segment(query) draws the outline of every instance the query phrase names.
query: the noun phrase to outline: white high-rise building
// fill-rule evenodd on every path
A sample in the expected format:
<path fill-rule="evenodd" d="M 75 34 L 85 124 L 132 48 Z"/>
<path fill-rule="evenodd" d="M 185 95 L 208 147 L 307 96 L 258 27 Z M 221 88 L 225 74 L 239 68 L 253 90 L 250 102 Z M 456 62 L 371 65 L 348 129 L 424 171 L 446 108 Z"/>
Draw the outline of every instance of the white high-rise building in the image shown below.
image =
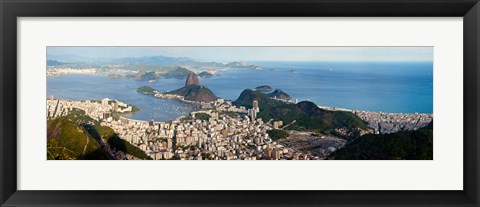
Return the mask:
<path fill-rule="evenodd" d="M 102 105 L 107 106 L 109 101 L 109 99 L 108 98 L 104 98 L 103 100 L 102 98 Z"/>
<path fill-rule="evenodd" d="M 253 107 L 253 108 L 256 112 L 257 114 L 259 111 L 259 107 L 258 100 L 253 100 L 253 105 L 252 103 Z"/>

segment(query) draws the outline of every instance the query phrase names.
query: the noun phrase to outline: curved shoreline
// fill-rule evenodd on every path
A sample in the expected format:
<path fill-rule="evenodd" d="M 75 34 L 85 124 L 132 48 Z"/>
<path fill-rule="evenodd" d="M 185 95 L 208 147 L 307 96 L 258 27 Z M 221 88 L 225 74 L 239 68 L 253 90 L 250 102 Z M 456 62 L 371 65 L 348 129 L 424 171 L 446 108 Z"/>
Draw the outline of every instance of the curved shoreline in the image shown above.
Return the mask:
<path fill-rule="evenodd" d="M 398 112 L 399 113 L 393 112 L 371 111 L 363 110 L 349 109 L 333 107 L 317 105 L 319 108 L 332 111 L 345 111 L 354 113 L 356 112 L 371 113 L 375 113 L 393 115 L 433 115 L 433 113 L 420 113 L 416 112 L 412 113 L 408 113 Z"/>

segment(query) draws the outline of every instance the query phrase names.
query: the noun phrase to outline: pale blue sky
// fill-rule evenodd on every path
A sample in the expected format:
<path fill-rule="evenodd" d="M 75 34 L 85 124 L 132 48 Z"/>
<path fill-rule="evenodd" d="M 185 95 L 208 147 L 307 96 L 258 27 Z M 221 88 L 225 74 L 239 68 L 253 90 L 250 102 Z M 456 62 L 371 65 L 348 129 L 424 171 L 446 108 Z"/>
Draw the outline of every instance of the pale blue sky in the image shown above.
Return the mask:
<path fill-rule="evenodd" d="M 247 61 L 433 61 L 433 47 L 47 47 L 47 55 L 77 55 L 92 58 L 112 58 L 133 57 L 152 56 L 187 57 L 203 61 L 215 61 L 219 62 L 240 61 L 240 60 Z"/>

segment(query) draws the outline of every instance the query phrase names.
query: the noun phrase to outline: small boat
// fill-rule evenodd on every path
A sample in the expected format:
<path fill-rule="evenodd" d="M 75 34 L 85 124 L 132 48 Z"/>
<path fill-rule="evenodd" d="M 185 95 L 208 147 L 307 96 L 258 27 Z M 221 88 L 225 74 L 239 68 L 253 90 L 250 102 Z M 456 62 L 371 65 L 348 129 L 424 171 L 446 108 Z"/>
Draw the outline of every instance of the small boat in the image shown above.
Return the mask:
<path fill-rule="evenodd" d="M 153 83 L 157 81 L 158 80 L 149 80 L 150 83 Z"/>

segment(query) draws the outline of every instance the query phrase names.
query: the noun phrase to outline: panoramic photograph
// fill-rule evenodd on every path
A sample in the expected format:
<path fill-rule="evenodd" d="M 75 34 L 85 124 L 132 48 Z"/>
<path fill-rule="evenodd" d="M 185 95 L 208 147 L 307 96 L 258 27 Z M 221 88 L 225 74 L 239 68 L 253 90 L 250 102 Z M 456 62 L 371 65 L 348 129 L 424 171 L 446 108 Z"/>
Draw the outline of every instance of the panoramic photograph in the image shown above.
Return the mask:
<path fill-rule="evenodd" d="M 47 46 L 46 51 L 46 106 L 47 160 L 433 160 L 433 47 L 218 47 L 214 46 L 202 47 L 119 47 Z"/>

